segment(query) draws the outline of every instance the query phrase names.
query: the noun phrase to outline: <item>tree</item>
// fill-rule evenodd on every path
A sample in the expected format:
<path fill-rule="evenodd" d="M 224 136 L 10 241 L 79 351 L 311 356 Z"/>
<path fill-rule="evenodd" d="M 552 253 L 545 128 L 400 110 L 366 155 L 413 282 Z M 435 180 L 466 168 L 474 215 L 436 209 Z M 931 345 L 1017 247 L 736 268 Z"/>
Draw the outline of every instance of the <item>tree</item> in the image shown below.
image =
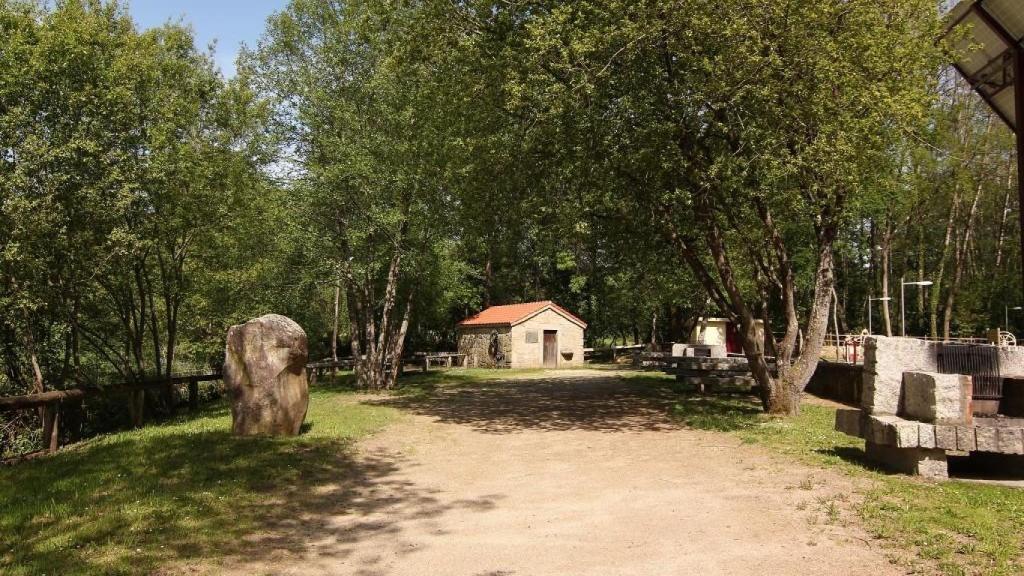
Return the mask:
<path fill-rule="evenodd" d="M 0 232 L 0 337 L 5 379 L 21 392 L 77 382 L 102 383 L 112 378 L 132 380 L 168 377 L 181 363 L 182 317 L 189 317 L 215 272 L 211 269 L 229 238 L 223 228 L 240 228 L 240 220 L 264 218 L 248 208 L 266 183 L 258 169 L 268 158 L 252 135 L 259 110 L 240 85 L 228 86 L 213 67 L 211 56 L 196 49 L 190 30 L 173 24 L 138 33 L 123 4 L 96 0 L 69 0 L 52 4 L 6 0 L 0 3 L 0 37 L 5 65 L 0 72 Z M 223 332 L 207 330 L 202 338 L 215 338 L 221 347 Z M 237 260 L 226 267 L 240 269 L 247 263 Z M 175 399 L 165 396 L 160 403 L 166 408 Z M 190 354 L 185 364 L 198 361 Z"/>
<path fill-rule="evenodd" d="M 845 221 L 847 201 L 876 185 L 877 166 L 892 163 L 891 152 L 908 130 L 917 130 L 929 100 L 930 75 L 937 66 L 938 15 L 933 3 L 922 1 L 890 6 L 873 2 L 749 1 L 723 2 L 580 2 L 523 9 L 525 68 L 512 74 L 509 107 L 535 120 L 533 139 L 539 147 L 557 140 L 558 162 L 576 166 L 575 176 L 597 164 L 614 177 L 634 229 L 657 230 L 699 281 L 716 306 L 741 326 L 740 337 L 769 413 L 797 413 L 800 394 L 814 370 L 825 333 L 834 281 L 834 246 Z M 758 319 L 783 333 L 766 344 L 776 352 L 777 375 L 770 369 L 754 322 Z M 575 159 L 578 150 L 594 151 Z"/>
<path fill-rule="evenodd" d="M 415 4 L 400 8 L 370 1 L 341 3 L 325 0 L 296 0 L 270 20 L 266 37 L 248 57 L 246 71 L 257 90 L 275 105 L 283 152 L 289 152 L 294 175 L 289 184 L 303 204 L 315 252 L 322 257 L 319 268 L 331 282 L 340 281 L 346 298 L 352 349 L 360 384 L 371 389 L 391 388 L 397 375 L 412 312 L 420 266 L 446 236 L 446 205 L 451 204 L 453 192 L 442 181 L 445 147 L 440 128 L 446 123 L 437 82 L 444 62 L 434 58 L 430 23 L 443 21 Z"/>

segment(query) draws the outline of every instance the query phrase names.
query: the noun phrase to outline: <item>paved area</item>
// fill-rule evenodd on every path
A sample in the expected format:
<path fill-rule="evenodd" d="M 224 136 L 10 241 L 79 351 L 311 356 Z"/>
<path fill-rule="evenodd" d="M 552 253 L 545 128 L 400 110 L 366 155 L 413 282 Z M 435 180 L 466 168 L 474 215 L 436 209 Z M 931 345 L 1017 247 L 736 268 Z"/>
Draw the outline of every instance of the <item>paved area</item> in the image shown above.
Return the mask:
<path fill-rule="evenodd" d="M 231 560 L 217 571 L 240 574 L 466 575 L 471 576 L 528 575 L 885 575 L 901 573 L 857 527 L 849 510 L 850 479 L 793 464 L 725 434 L 684 429 L 668 416 L 673 397 L 602 371 L 544 372 L 539 377 L 474 385 L 419 397 L 368 400 L 393 404 L 409 414 L 402 421 L 361 444 L 357 464 L 364 469 L 319 488 L 317 509 L 299 508 L 293 522 L 270 528 L 267 534 L 253 536 L 251 546 L 260 553 Z"/>

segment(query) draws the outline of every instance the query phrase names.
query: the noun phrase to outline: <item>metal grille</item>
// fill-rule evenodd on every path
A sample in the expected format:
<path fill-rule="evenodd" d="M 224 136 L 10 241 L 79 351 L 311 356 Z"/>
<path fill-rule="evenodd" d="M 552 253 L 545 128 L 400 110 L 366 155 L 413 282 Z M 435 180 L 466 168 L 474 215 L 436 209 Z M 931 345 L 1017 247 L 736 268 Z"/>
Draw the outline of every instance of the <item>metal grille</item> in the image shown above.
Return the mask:
<path fill-rule="evenodd" d="M 997 347 L 986 345 L 975 345 L 942 343 L 938 345 L 937 360 L 939 373 L 971 375 L 973 385 L 973 397 L 977 399 L 997 400 L 1002 398 L 1002 378 L 1000 374 L 999 356 Z"/>

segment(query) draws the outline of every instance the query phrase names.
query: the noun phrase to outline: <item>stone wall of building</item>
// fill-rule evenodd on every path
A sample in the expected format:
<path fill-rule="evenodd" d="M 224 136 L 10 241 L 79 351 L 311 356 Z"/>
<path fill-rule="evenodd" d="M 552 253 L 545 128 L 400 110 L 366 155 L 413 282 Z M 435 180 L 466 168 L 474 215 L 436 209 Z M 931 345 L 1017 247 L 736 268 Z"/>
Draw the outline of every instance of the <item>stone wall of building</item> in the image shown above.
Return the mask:
<path fill-rule="evenodd" d="M 490 353 L 491 334 L 498 332 L 499 347 L 503 353 L 506 366 L 512 357 L 512 344 L 510 331 L 509 327 L 467 327 L 458 329 L 458 340 L 457 347 L 458 353 L 466 355 L 466 367 L 483 367 L 492 368 L 497 367 L 494 359 Z"/>
<path fill-rule="evenodd" d="M 555 330 L 557 334 L 557 367 L 563 367 L 583 365 L 584 330 L 578 325 L 554 311 L 549 309 L 512 328 L 511 332 L 512 342 L 512 368 L 541 367 L 543 364 L 543 334 L 545 330 Z"/>

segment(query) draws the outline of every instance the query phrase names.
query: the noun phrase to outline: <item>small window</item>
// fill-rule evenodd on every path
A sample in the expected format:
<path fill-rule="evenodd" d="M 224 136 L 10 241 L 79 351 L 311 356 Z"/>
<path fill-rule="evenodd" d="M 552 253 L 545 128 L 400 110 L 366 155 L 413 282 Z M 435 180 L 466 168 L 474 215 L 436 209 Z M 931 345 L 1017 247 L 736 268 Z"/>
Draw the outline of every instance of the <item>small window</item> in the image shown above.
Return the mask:
<path fill-rule="evenodd" d="M 535 331 L 526 331 L 526 343 L 538 343 L 538 333 Z"/>

